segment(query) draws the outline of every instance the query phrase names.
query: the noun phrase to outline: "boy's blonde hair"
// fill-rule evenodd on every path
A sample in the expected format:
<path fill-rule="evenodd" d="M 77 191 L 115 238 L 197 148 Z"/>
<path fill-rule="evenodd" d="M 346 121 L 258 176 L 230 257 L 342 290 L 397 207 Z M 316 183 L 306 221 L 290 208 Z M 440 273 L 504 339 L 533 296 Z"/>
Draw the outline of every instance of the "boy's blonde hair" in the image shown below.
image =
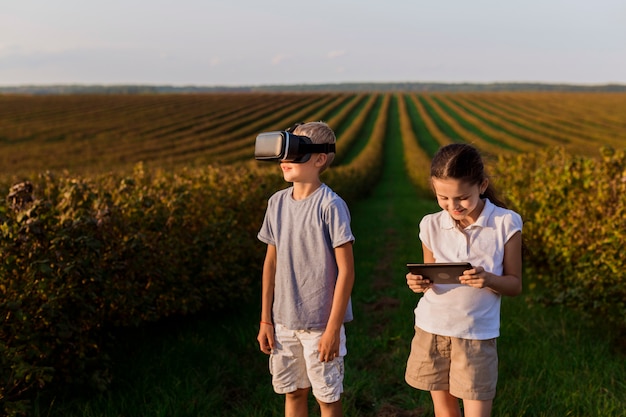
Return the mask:
<path fill-rule="evenodd" d="M 325 123 L 320 121 L 318 122 L 310 122 L 298 125 L 293 132 L 296 135 L 306 136 L 311 139 L 312 142 L 316 144 L 331 143 L 336 143 L 336 137 L 334 131 Z M 335 153 L 327 153 L 328 158 L 326 164 L 320 169 L 320 173 L 330 166 L 334 159 Z"/>

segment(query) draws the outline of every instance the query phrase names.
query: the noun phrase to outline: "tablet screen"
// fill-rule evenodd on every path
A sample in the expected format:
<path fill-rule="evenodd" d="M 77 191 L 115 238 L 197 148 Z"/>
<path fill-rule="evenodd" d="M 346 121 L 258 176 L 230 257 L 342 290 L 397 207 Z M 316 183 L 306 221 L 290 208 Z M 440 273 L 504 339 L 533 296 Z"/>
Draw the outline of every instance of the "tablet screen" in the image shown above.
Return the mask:
<path fill-rule="evenodd" d="M 430 263 L 426 264 L 412 263 L 408 263 L 407 266 L 410 272 L 416 275 L 422 275 L 425 279 L 429 279 L 431 282 L 439 284 L 460 284 L 459 276 L 463 275 L 463 272 L 472 268 L 471 263 Z"/>

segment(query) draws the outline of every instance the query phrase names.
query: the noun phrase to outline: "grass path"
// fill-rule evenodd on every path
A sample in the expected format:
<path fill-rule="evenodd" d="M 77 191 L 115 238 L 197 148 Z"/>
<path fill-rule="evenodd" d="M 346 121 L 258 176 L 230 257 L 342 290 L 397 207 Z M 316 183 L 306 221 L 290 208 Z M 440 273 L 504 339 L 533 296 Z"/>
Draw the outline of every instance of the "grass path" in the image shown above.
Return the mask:
<path fill-rule="evenodd" d="M 258 303 L 233 306 L 229 311 L 200 315 L 192 320 L 169 320 L 122 337 L 114 357 L 116 377 L 110 391 L 96 395 L 41 398 L 35 416 L 92 417 L 135 417 L 152 416 L 175 417 L 223 416 L 234 417 L 268 417 L 282 414 L 283 398 L 272 392 L 266 356 L 259 352 L 256 341 L 259 309 Z M 429 395 L 411 388 L 404 382 L 404 369 L 413 332 L 413 310 L 418 297 L 406 288 L 404 263 L 422 259 L 416 230 L 419 220 L 425 213 L 438 209 L 433 201 L 419 200 L 404 172 L 401 141 L 394 123 L 389 126 L 383 176 L 368 198 L 351 207 L 356 240 L 355 251 L 357 278 L 353 294 L 355 320 L 347 325 L 348 345 L 344 400 L 346 417 L 404 417 L 433 416 Z M 500 376 L 493 416 L 626 416 L 626 357 L 612 347 L 615 334 L 570 312 L 530 305 L 524 295 L 503 300 L 502 335 L 499 340 Z M 320 415 L 315 404 L 311 401 L 311 416 Z M 397 108 L 395 102 L 390 108 L 393 113 Z"/>

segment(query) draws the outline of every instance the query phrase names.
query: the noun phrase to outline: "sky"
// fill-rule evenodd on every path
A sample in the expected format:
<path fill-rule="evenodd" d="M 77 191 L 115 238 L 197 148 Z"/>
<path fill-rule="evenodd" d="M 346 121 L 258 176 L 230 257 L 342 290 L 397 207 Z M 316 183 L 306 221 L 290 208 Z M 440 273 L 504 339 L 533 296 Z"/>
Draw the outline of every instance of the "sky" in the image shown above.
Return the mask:
<path fill-rule="evenodd" d="M 463 83 L 525 82 L 587 84 L 626 83 L 626 1 L 618 0 L 200 0 L 2 0 L 0 7 L 0 86 L 63 84 L 107 85 L 238 86 L 335 83 L 350 82 L 430 82 Z"/>

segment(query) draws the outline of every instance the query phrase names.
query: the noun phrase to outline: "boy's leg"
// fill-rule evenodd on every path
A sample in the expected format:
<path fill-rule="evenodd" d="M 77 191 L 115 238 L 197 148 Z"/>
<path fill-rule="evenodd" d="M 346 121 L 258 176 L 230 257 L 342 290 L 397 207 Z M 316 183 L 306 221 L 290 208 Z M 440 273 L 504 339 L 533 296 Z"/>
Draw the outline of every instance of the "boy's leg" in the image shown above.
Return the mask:
<path fill-rule="evenodd" d="M 285 394 L 285 417 L 308 417 L 308 398 L 309 388 L 304 389 L 298 389 L 293 392 Z"/>
<path fill-rule="evenodd" d="M 345 331 L 343 325 L 340 332 L 340 343 L 339 356 L 328 362 L 320 362 L 319 355 L 318 345 L 324 330 L 316 330 L 306 331 L 299 334 L 302 344 L 306 361 L 306 371 L 312 387 L 313 394 L 320 405 L 321 411 L 325 408 L 329 410 L 335 410 L 341 407 L 341 395 L 343 391 L 344 367 L 344 357 L 347 353 Z M 328 414 L 333 416 L 336 414 Z"/>
<path fill-rule="evenodd" d="M 461 412 L 459 404 L 459 399 L 450 394 L 448 391 L 430 391 L 433 402 L 435 415 L 437 417 L 461 417 Z"/>
<path fill-rule="evenodd" d="M 295 401 L 300 398 L 301 391 L 309 392 L 310 384 L 306 372 L 306 364 L 301 343 L 297 336 L 297 331 L 287 329 L 278 323 L 275 323 L 275 346 L 270 357 L 269 363 L 272 376 L 272 382 L 275 392 L 286 395 L 285 404 Z"/>
<path fill-rule="evenodd" d="M 341 400 L 331 403 L 325 403 L 319 400 L 317 400 L 320 407 L 321 417 L 343 417 L 343 412 Z"/>

